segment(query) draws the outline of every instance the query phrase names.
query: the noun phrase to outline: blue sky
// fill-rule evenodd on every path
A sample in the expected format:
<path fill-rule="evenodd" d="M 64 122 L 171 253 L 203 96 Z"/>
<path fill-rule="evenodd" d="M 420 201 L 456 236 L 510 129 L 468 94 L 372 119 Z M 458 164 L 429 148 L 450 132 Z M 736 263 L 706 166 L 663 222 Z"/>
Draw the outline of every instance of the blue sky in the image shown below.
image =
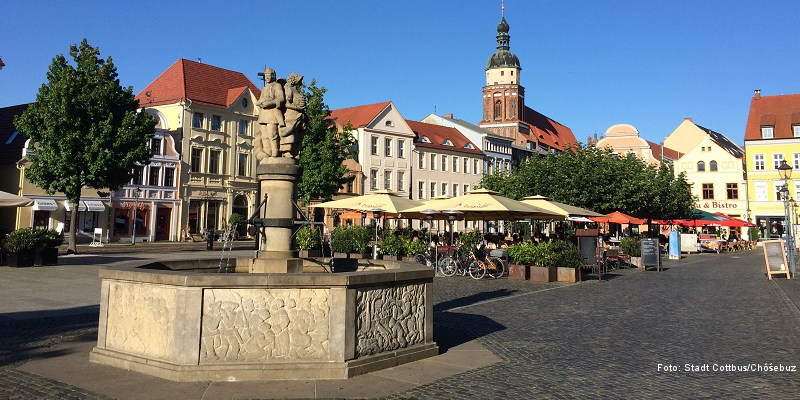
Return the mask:
<path fill-rule="evenodd" d="M 116 63 L 122 84 L 140 91 L 180 57 L 242 72 L 260 85 L 257 75 L 266 63 L 283 76 L 295 71 L 329 89 L 325 100 L 332 109 L 392 100 L 406 119 L 419 120 L 435 110 L 475 123 L 481 119 L 481 97 L 486 61 L 495 50 L 496 27 L 500 17 L 500 0 L 422 1 L 247 1 L 139 2 L 3 0 L 0 4 L 0 56 L 7 66 L 0 72 L 0 107 L 34 101 L 52 57 L 85 38 Z M 799 93 L 800 47 L 798 20 L 800 1 L 550 1 L 506 0 L 506 18 L 510 25 L 511 49 L 520 59 L 527 105 L 570 127 L 580 141 L 617 123 L 632 123 L 646 139 L 659 142 L 685 118 L 724 134 L 741 144 L 753 89 L 762 88 L 762 95 Z"/>

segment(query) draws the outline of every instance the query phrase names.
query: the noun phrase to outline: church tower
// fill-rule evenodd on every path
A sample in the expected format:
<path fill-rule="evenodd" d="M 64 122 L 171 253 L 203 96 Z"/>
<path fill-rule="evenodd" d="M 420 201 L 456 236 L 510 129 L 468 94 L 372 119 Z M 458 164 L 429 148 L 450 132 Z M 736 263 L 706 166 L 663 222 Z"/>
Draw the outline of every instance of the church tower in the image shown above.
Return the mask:
<path fill-rule="evenodd" d="M 520 84 L 520 77 L 521 67 L 518 57 L 509 50 L 509 26 L 503 16 L 497 27 L 497 50 L 489 59 L 485 70 L 486 76 L 486 84 L 483 88 L 483 119 L 479 125 L 484 128 L 497 133 L 505 137 L 513 138 L 519 144 L 524 146 L 523 139 L 517 137 L 521 127 L 519 123 L 522 119 L 522 113 L 524 109 L 524 88 Z"/>

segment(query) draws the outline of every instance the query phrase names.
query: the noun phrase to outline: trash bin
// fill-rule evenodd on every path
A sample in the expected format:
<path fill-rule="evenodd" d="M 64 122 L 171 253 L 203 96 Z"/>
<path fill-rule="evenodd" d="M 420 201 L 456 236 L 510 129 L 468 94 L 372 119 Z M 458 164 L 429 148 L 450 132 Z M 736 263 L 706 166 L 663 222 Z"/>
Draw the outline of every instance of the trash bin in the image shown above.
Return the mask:
<path fill-rule="evenodd" d="M 207 250 L 214 250 L 214 233 L 212 230 L 208 230 L 210 231 L 207 231 L 206 239 L 207 245 Z"/>

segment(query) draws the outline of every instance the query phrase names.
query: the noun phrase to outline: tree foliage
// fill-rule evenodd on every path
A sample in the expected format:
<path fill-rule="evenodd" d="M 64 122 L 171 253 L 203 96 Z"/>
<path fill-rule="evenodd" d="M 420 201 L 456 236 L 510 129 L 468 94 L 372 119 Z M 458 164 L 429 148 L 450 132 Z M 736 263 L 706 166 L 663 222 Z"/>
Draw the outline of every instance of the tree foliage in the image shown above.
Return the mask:
<path fill-rule="evenodd" d="M 638 217 L 659 219 L 690 215 L 695 200 L 691 193 L 691 187 L 683 173 L 675 176 L 672 167 L 664 162 L 657 168 L 631 155 L 622 156 L 612 153 L 610 149 L 599 149 L 592 146 L 579 146 L 563 152 L 539 157 L 532 157 L 508 174 L 499 172 L 484 177 L 483 186 L 515 199 L 536 195 L 543 195 L 553 200 L 603 213 L 618 211 Z"/>
<path fill-rule="evenodd" d="M 26 178 L 49 194 L 61 191 L 72 204 L 79 204 L 82 188 L 117 190 L 131 180 L 134 166 L 148 163 L 150 157 L 148 143 L 154 132 L 157 120 L 138 110 L 139 105 L 132 92 L 132 87 L 124 88 L 120 85 L 116 69 L 110 56 L 105 60 L 99 58 L 99 49 L 91 47 L 84 38 L 80 45 L 71 45 L 69 53 L 75 64 L 70 64 L 64 55 L 54 57 L 47 73 L 47 82 L 40 87 L 36 100 L 24 113 L 15 119 L 16 128 L 31 139 L 33 151 L 28 154 Z M 78 212 L 72 212 L 69 250 L 75 252 L 75 229 Z"/>
<path fill-rule="evenodd" d="M 307 122 L 305 134 L 303 138 L 299 164 L 303 169 L 302 175 L 297 187 L 299 198 L 306 204 L 315 199 L 328 200 L 345 184 L 353 180 L 353 176 L 347 176 L 348 168 L 342 164 L 346 159 L 354 157 L 347 150 L 355 143 L 351 133 L 352 128 L 349 124 L 345 126 L 342 132 L 338 132 L 334 122 L 328 118 L 330 114 L 330 110 L 324 102 L 324 95 L 327 90 L 323 87 L 318 87 L 315 80 L 304 90 L 306 101 L 306 108 Z"/>

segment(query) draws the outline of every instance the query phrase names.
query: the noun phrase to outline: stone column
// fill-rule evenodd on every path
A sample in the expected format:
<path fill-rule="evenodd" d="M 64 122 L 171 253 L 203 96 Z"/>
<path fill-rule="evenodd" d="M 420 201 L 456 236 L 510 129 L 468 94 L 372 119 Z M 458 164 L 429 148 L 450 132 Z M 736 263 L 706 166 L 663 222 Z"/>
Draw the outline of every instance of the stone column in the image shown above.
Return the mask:
<path fill-rule="evenodd" d="M 266 247 L 258 252 L 258 257 L 254 262 L 251 271 L 255 273 L 302 272 L 302 261 L 292 249 L 292 239 L 293 219 L 295 212 L 293 203 L 295 196 L 297 182 L 300 176 L 300 168 L 296 163 L 296 159 L 285 157 L 270 157 L 261 162 L 257 169 L 257 175 L 262 195 L 267 197 L 267 201 L 261 216 L 265 224 Z"/>

